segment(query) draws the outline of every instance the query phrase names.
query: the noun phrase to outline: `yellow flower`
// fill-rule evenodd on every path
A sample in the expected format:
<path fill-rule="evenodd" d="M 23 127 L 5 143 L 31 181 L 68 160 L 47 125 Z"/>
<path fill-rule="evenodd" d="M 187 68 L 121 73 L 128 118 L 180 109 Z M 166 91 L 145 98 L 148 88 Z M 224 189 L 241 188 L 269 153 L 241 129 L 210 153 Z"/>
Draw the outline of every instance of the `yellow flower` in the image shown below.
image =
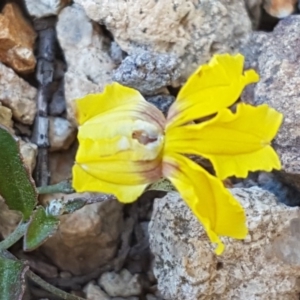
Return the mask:
<path fill-rule="evenodd" d="M 199 67 L 182 88 L 176 100 L 171 107 L 166 118 L 157 108 L 145 101 L 138 91 L 115 83 L 106 87 L 103 93 L 98 95 L 89 95 L 77 101 L 79 130 L 78 137 L 80 144 L 73 169 L 73 186 L 77 192 L 102 192 L 114 194 L 121 202 L 128 203 L 135 201 L 143 192 L 148 185 L 165 176 L 171 181 L 195 215 L 203 225 L 211 241 L 217 244 L 216 253 L 221 254 L 225 247 L 218 236 L 226 236 L 242 240 L 247 234 L 245 212 L 239 203 L 223 185 L 222 180 L 230 176 L 246 177 L 249 171 L 280 169 L 280 160 L 270 144 L 278 130 L 282 121 L 282 115 L 266 105 L 255 107 L 243 103 L 237 104 L 236 113 L 227 108 L 235 103 L 246 85 L 258 81 L 259 77 L 252 69 L 243 73 L 243 55 L 215 55 L 209 64 Z M 188 158 L 186 154 L 198 155 L 210 160 L 216 173 L 216 177 L 211 175 L 203 168 Z M 208 120 L 201 122 L 193 122 L 209 115 Z"/>

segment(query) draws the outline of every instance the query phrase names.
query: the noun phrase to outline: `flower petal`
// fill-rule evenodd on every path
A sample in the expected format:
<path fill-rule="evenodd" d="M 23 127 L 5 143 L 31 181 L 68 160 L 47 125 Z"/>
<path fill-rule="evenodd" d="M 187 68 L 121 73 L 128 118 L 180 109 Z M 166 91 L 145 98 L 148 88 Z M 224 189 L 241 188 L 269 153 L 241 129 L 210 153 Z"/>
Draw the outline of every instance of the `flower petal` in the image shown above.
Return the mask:
<path fill-rule="evenodd" d="M 218 236 L 226 236 L 238 239 L 244 239 L 247 234 L 246 220 L 245 213 L 242 207 L 239 203 L 223 185 L 221 181 L 208 173 L 194 162 L 179 154 L 171 153 L 167 153 L 164 157 L 163 170 L 164 175 L 172 182 L 195 215 L 203 225 L 210 239 L 213 243 L 217 243 L 216 253 L 221 254 L 225 247 Z"/>
<path fill-rule="evenodd" d="M 244 57 L 240 54 L 233 56 L 226 54 L 215 55 L 207 65 L 200 66 L 190 77 L 179 93 L 176 100 L 170 108 L 167 118 L 167 127 L 174 127 L 182 125 L 194 120 L 213 114 L 224 108 L 228 107 L 236 102 L 245 86 L 251 83 L 257 82 L 259 78 L 258 74 L 253 70 L 249 70 L 243 73 Z"/>
<path fill-rule="evenodd" d="M 107 87 L 103 94 L 91 95 L 77 101 L 79 122 L 81 125 L 78 132 L 79 148 L 76 155 L 76 163 L 73 169 L 73 185 L 76 191 L 104 192 L 114 194 L 123 202 L 132 202 L 140 195 L 146 186 L 161 177 L 161 153 L 163 148 L 165 119 L 163 115 L 157 108 L 145 101 L 138 91 L 116 84 Z"/>
<path fill-rule="evenodd" d="M 283 116 L 275 110 L 265 105 L 255 107 L 242 103 L 237 106 L 237 112 L 233 113 L 228 109 L 221 110 L 217 116 L 210 120 L 199 124 L 188 125 L 167 130 L 166 137 L 166 150 L 181 153 L 201 155 L 211 161 L 215 169 L 217 176 L 222 180 L 230 176 L 234 175 L 238 177 L 247 177 L 249 171 L 255 171 L 259 170 L 270 171 L 273 169 L 281 169 L 280 161 L 275 151 L 270 145 L 271 141 L 276 135 L 282 121 Z"/>
<path fill-rule="evenodd" d="M 76 100 L 77 112 L 77 119 L 80 126 L 87 121 L 95 117 L 99 117 L 110 120 L 110 116 L 108 113 L 114 112 L 115 114 L 120 113 L 120 117 L 125 116 L 127 111 L 132 116 L 137 116 L 141 113 L 144 113 L 144 118 L 151 121 L 155 120 L 159 123 L 161 127 L 164 127 L 164 116 L 156 107 L 147 102 L 137 90 L 123 86 L 117 83 L 110 84 L 112 85 L 107 85 L 102 94 L 90 94 L 81 99 Z"/>
<path fill-rule="evenodd" d="M 129 185 L 115 184 L 95 177 L 91 175 L 79 165 L 73 165 L 73 186 L 77 192 L 86 192 L 86 191 L 107 193 L 115 195 L 120 202 L 126 203 L 130 203 L 136 200 L 143 192 L 148 185 L 148 184 L 133 185 Z"/>

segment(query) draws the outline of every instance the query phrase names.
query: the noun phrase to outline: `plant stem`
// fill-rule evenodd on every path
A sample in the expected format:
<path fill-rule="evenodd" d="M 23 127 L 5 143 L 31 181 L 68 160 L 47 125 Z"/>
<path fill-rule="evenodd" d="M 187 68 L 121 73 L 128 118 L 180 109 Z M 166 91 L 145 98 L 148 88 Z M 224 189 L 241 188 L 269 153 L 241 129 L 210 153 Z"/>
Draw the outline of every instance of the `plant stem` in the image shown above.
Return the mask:
<path fill-rule="evenodd" d="M 26 231 L 28 224 L 29 223 L 24 223 L 21 221 L 17 227 L 7 238 L 0 242 L 0 250 L 4 250 L 9 248 L 16 243 L 19 239 L 23 237 Z"/>
<path fill-rule="evenodd" d="M 29 271 L 26 273 L 30 279 L 40 286 L 45 290 L 53 294 L 54 295 L 66 300 L 84 300 L 83 298 L 73 295 L 70 294 L 55 287 L 48 283 L 31 271 Z"/>
<path fill-rule="evenodd" d="M 39 194 L 48 194 L 61 193 L 68 194 L 73 193 L 75 192 L 71 185 L 69 181 L 63 181 L 56 184 L 52 185 L 38 187 L 37 190 Z"/>
<path fill-rule="evenodd" d="M 31 271 L 30 270 L 26 272 L 26 274 L 31 280 L 40 286 L 47 291 L 63 299 L 68 300 L 86 300 L 82 298 L 74 295 L 72 295 L 53 286 L 45 281 L 37 275 Z M 17 258 L 9 252 L 10 251 L 0 249 L 0 256 L 7 259 L 17 260 Z"/>

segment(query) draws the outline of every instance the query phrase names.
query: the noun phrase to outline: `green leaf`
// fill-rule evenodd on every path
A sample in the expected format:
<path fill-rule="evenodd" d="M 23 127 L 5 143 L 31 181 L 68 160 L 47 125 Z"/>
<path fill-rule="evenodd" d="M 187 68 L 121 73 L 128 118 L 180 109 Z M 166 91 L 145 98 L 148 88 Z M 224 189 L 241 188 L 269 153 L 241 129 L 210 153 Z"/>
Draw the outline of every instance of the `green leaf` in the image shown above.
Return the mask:
<path fill-rule="evenodd" d="M 59 220 L 56 216 L 48 215 L 45 210 L 42 206 L 39 206 L 33 214 L 28 226 L 27 231 L 24 237 L 24 242 L 23 247 L 24 251 L 31 251 L 37 248 L 43 243 L 51 236 L 55 233 L 59 225 Z"/>
<path fill-rule="evenodd" d="M 4 198 L 6 203 L 10 209 L 22 212 L 25 221 L 30 217 L 31 213 L 35 206 L 37 201 L 37 193 L 32 179 L 23 163 L 22 159 L 19 152 L 19 147 L 18 143 L 14 138 L 4 127 L 0 125 L 0 195 Z"/>
<path fill-rule="evenodd" d="M 25 274 L 29 267 L 25 264 L 19 261 L 16 261 L 0 257 L 0 300 L 9 300 L 7 299 L 21 300 L 23 296 L 25 289 Z"/>

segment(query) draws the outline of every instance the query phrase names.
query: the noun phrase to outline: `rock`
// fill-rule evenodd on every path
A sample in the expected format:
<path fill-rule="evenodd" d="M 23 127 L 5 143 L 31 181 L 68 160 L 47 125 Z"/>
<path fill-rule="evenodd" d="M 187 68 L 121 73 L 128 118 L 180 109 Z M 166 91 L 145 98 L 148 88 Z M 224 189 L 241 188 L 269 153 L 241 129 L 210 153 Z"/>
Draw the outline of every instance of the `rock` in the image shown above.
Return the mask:
<path fill-rule="evenodd" d="M 32 271 L 33 271 L 41 275 L 45 278 L 57 278 L 58 276 L 58 271 L 56 267 L 44 261 L 44 259 L 40 254 L 38 251 L 36 251 L 32 253 L 25 253 L 21 250 L 20 249 L 16 256 L 20 259 L 25 260 L 29 265 Z"/>
<path fill-rule="evenodd" d="M 173 54 L 180 58 L 178 62 L 178 70 L 185 80 L 199 65 L 208 61 L 215 52 L 235 52 L 244 41 L 251 30 L 251 23 L 246 11 L 244 2 L 239 0 L 217 0 L 213 1 L 209 0 L 196 1 L 192 0 L 180 0 L 175 2 L 171 0 L 157 1 L 141 0 L 136 2 L 121 0 L 112 1 L 108 0 L 75 0 L 74 2 L 82 5 L 90 19 L 105 25 L 121 48 L 130 55 L 134 55 L 140 50 L 148 50 L 152 52 Z"/>
<path fill-rule="evenodd" d="M 115 64 L 117 65 L 121 64 L 121 63 L 126 56 L 126 54 L 115 41 L 112 41 L 110 45 L 109 54 Z"/>
<path fill-rule="evenodd" d="M 295 11 L 297 0 L 265 0 L 264 3 L 264 9 L 272 16 L 278 18 L 284 18 L 290 15 Z"/>
<path fill-rule="evenodd" d="M 0 196 L 0 235 L 4 238 L 5 238 L 11 234 L 15 229 L 19 223 L 21 221 L 22 217 L 21 213 L 9 209 L 5 203 L 4 199 Z"/>
<path fill-rule="evenodd" d="M 98 283 L 106 292 L 109 296 L 116 297 L 120 296 L 121 297 L 139 296 L 142 292 L 142 287 L 139 281 L 139 274 L 132 275 L 127 269 L 122 269 L 119 274 L 114 272 L 115 271 L 103 273 L 100 278 Z"/>
<path fill-rule="evenodd" d="M 53 116 L 58 116 L 62 114 L 66 109 L 65 97 L 64 92 L 64 84 L 63 79 L 59 84 L 57 89 L 54 93 L 52 97 L 51 101 L 49 105 L 49 114 Z"/>
<path fill-rule="evenodd" d="M 257 29 L 259 26 L 261 18 L 261 9 L 263 0 L 244 0 L 247 11 L 252 22 L 253 29 Z"/>
<path fill-rule="evenodd" d="M 9 66 L 19 73 L 33 73 L 36 63 L 35 57 L 33 51 L 36 34 L 29 22 L 24 18 L 20 9 L 15 3 L 7 3 L 5 6 L 0 17 L 0 61 Z"/>
<path fill-rule="evenodd" d="M 0 124 L 3 125 L 9 129 L 12 129 L 13 124 L 12 117 L 12 113 L 11 109 L 10 109 L 6 107 L 2 106 L 1 101 L 0 104 Z"/>
<path fill-rule="evenodd" d="M 19 121 L 24 124 L 32 124 L 37 110 L 36 105 L 35 97 L 37 92 L 35 88 L 31 86 L 21 78 L 11 69 L 0 63 L 0 102 L 11 109 L 13 114 L 13 117 Z"/>
<path fill-rule="evenodd" d="M 68 117 L 71 120 L 75 122 L 75 113 L 74 100 L 83 97 L 88 94 L 93 93 L 101 93 L 106 84 L 111 83 L 111 76 L 114 64 L 108 53 L 107 43 L 100 27 L 89 20 L 82 8 L 78 5 L 74 5 L 69 7 L 64 8 L 59 15 L 56 29 L 59 42 L 64 53 L 68 68 L 64 78 L 65 90 L 65 95 Z"/>
<path fill-rule="evenodd" d="M 282 164 L 282 169 L 281 176 L 287 183 L 295 185 L 300 190 L 300 133 L 299 129 L 300 111 L 300 95 L 298 88 L 300 85 L 300 62 L 298 58 L 300 55 L 299 38 L 298 31 L 300 24 L 300 15 L 294 15 L 280 21 L 279 25 L 270 33 L 253 33 L 248 45 L 245 46 L 243 52 L 246 57 L 246 67 L 254 67 L 260 75 L 260 80 L 257 84 L 247 88 L 242 96 L 242 100 L 257 105 L 265 103 L 284 114 L 284 121 L 274 142 L 274 148 L 280 156 Z"/>
<path fill-rule="evenodd" d="M 137 297 L 125 297 L 127 298 L 119 297 L 114 297 L 110 299 L 113 300 L 138 300 L 141 298 Z"/>
<path fill-rule="evenodd" d="M 85 288 L 84 290 L 86 294 L 86 298 L 89 300 L 110 300 L 110 297 L 109 297 L 101 290 L 99 286 L 98 286 L 93 283 L 89 283 Z"/>
<path fill-rule="evenodd" d="M 68 278 L 72 278 L 72 274 L 71 273 L 66 271 L 63 271 L 59 273 L 59 277 L 61 278 L 65 278 L 63 279 Z"/>
<path fill-rule="evenodd" d="M 211 244 L 202 226 L 183 201 L 178 193 L 170 192 L 164 198 L 155 200 L 152 219 L 149 225 L 150 246 L 155 258 L 154 273 L 158 281 L 158 289 L 164 300 L 178 299 L 182 300 L 199 299 L 282 299 L 291 300 L 298 299 L 300 290 L 298 280 L 300 273 L 300 265 L 287 265 L 281 261 L 270 252 L 269 246 L 278 236 L 283 235 L 291 220 L 299 215 L 299 208 L 291 208 L 277 203 L 274 195 L 257 187 L 250 188 L 237 188 L 230 190 L 241 203 L 246 210 L 249 233 L 245 240 L 234 240 L 227 238 L 223 239 L 226 245 L 225 252 L 220 256 L 215 255 Z"/>
<path fill-rule="evenodd" d="M 22 156 L 23 160 L 24 163 L 31 175 L 35 167 L 36 163 L 36 159 L 38 150 L 37 145 L 36 145 L 32 143 L 27 143 L 21 140 L 20 141 L 20 152 Z"/>
<path fill-rule="evenodd" d="M 77 147 L 77 145 L 73 144 L 67 151 L 51 152 L 49 154 L 49 165 L 51 176 L 51 184 L 55 184 L 68 179 L 71 179 L 72 175 L 72 168 L 74 164 Z"/>
<path fill-rule="evenodd" d="M 65 150 L 69 148 L 70 146 L 74 141 L 76 137 L 76 128 L 67 120 L 63 118 L 59 117 L 50 117 L 49 130 L 50 151 Z"/>
<path fill-rule="evenodd" d="M 123 85 L 131 87 L 140 91 L 142 94 L 149 95 L 157 94 L 163 87 L 170 85 L 178 85 L 176 82 L 180 76 L 180 73 L 178 69 L 178 60 L 175 55 L 154 53 L 149 51 L 141 51 L 126 57 L 122 62 L 118 69 L 114 72 L 113 79 Z"/>
<path fill-rule="evenodd" d="M 67 271 L 75 275 L 82 275 L 94 271 L 96 268 L 108 263 L 114 257 L 118 247 L 120 233 L 122 225 L 123 207 L 117 200 L 110 199 L 101 203 L 97 203 L 86 206 L 70 215 L 64 215 L 60 217 L 61 222 L 57 233 L 49 239 L 41 246 L 41 250 L 47 255 L 60 270 Z M 91 194 L 71 194 L 64 197 L 65 199 L 69 198 L 84 197 L 91 197 Z"/>
<path fill-rule="evenodd" d="M 55 60 L 54 65 L 55 63 L 54 67 L 53 80 L 58 81 L 59 81 L 64 78 L 64 74 L 66 71 L 66 66 L 65 62 L 64 62 L 60 60 Z"/>
<path fill-rule="evenodd" d="M 273 243 L 269 247 L 269 254 L 273 254 L 285 263 L 296 266 L 300 267 L 300 242 L 299 238 L 300 234 L 300 217 L 291 220 L 289 228 L 286 231 L 285 235 L 280 236 L 275 239 Z"/>
<path fill-rule="evenodd" d="M 14 122 L 14 128 L 17 136 L 20 136 L 25 137 L 29 139 L 30 139 L 32 135 L 32 131 L 31 128 L 23 124 L 18 122 Z"/>
<path fill-rule="evenodd" d="M 166 116 L 169 109 L 171 105 L 175 100 L 175 97 L 171 95 L 158 95 L 154 96 L 146 97 L 146 100 L 155 106 L 160 110 L 162 111 L 165 116 Z"/>
<path fill-rule="evenodd" d="M 25 0 L 25 3 L 27 10 L 31 16 L 38 18 L 47 17 L 47 16 L 56 15 L 60 12 L 61 9 L 69 4 L 71 0 Z"/>
<path fill-rule="evenodd" d="M 164 300 L 162 299 L 157 297 L 151 294 L 147 294 L 146 296 L 146 300 Z"/>

